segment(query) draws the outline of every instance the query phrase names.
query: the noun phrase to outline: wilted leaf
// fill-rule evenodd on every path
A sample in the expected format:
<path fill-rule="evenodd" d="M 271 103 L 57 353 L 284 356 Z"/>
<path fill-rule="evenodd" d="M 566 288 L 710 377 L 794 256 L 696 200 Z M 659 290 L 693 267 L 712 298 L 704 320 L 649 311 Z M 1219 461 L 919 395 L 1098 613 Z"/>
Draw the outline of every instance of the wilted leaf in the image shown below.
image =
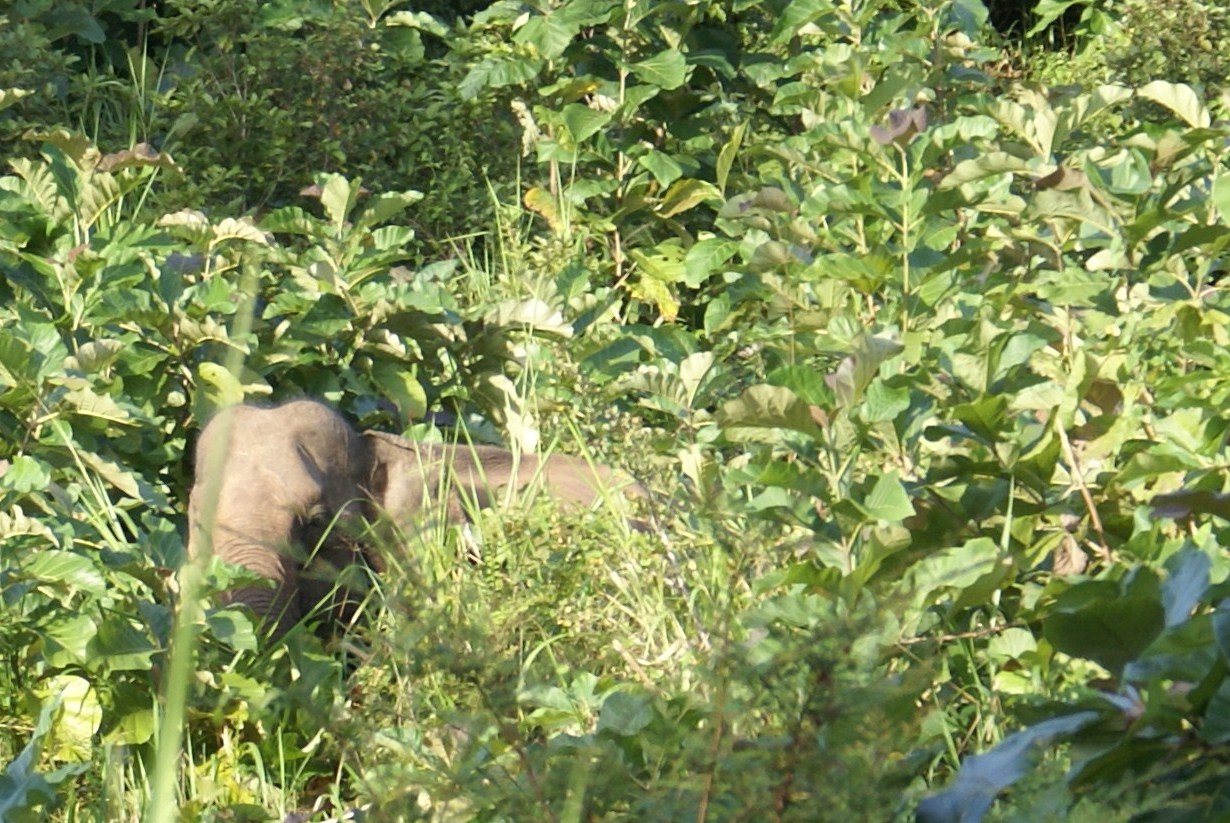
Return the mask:
<path fill-rule="evenodd" d="M 1087 175 L 1083 171 L 1061 165 L 1056 167 L 1054 171 L 1037 179 L 1034 186 L 1039 190 L 1054 189 L 1062 191 L 1077 188 L 1087 187 L 1089 183 Z"/>
<path fill-rule="evenodd" d="M 893 110 L 889 114 L 889 123 L 887 127 L 877 125 L 871 126 L 871 136 L 878 144 L 885 145 L 892 143 L 900 145 L 908 144 L 914 137 L 926 130 L 928 118 L 925 107 L 919 106 L 914 108 Z"/>
<path fill-rule="evenodd" d="M 524 203 L 527 208 L 546 219 L 552 231 L 559 232 L 563 230 L 563 224 L 560 218 L 559 213 L 557 198 L 547 190 L 541 187 L 532 187 L 524 194 Z"/>
<path fill-rule="evenodd" d="M 1066 577 L 1083 573 L 1088 565 L 1088 558 L 1073 535 L 1065 533 L 1053 552 L 1052 561 L 1052 572 L 1059 577 Z"/>
<path fill-rule="evenodd" d="M 182 170 L 168 154 L 157 152 L 147 143 L 140 143 L 129 149 L 111 153 L 103 156 L 97 166 L 98 170 L 106 172 L 116 172 L 126 168 L 135 167 L 156 167 L 182 174 Z"/>

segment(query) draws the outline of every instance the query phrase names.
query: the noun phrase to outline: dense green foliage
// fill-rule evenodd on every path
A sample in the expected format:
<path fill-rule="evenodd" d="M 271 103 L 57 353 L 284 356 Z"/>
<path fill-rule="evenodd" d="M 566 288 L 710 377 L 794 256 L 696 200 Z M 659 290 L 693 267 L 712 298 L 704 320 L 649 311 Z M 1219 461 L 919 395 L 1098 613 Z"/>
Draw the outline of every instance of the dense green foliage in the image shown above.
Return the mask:
<path fill-rule="evenodd" d="M 394 3 L 170 0 L 160 5 L 26 2 L 0 28 L 18 58 L 0 67 L 0 133 L 11 171 L 0 180 L 0 652 L 0 820 L 133 820 L 267 820 L 365 807 L 376 820 L 1220 820 L 1230 813 L 1230 574 L 1227 422 L 1230 328 L 1223 267 L 1230 226 L 1224 62 L 1198 38 L 1182 47 L 1143 24 L 1147 4 L 1039 3 L 1038 26 L 1077 16 L 1071 68 L 1008 66 L 979 0 L 825 2 L 772 0 L 494 2 L 448 20 Z M 182 531 L 193 433 L 219 404 L 306 395 L 326 398 L 357 424 L 439 438 L 427 414 L 446 410 L 478 438 L 589 453 L 643 475 L 659 535 L 538 509 L 482 520 L 483 564 L 458 562 L 468 536 L 431 530 L 383 550 L 393 571 L 371 586 L 365 624 L 324 642 L 305 629 L 271 646 L 241 612 L 211 605 L 235 571 L 185 562 Z M 187 628 L 180 586 L 200 571 L 208 608 Z M 183 752 L 163 721 L 179 699 L 188 705 Z M 179 693 L 167 687 L 177 662 L 193 674 Z M 174 798 L 159 793 L 157 770 L 175 775 Z M 1112 54 L 1096 44 L 1109 35 L 1134 49 Z M 1206 14 L 1208 39 L 1227 22 Z"/>

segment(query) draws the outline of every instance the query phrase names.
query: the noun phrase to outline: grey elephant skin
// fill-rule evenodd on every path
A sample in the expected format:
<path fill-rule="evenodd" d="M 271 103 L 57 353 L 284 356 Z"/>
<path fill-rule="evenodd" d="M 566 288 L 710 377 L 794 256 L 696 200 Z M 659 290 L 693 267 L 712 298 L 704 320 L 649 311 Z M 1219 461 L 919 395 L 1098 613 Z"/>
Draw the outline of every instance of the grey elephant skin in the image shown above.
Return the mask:
<path fill-rule="evenodd" d="M 534 487 L 566 507 L 587 507 L 612 494 L 645 494 L 640 485 L 626 482 L 615 470 L 563 454 L 542 458 L 488 446 L 424 444 L 381 432 L 356 433 L 336 411 L 314 400 L 296 400 L 276 407 L 238 406 L 221 411 L 203 430 L 196 449 L 195 478 L 189 508 L 189 554 L 199 559 L 211 543 L 213 554 L 272 582 L 266 585 L 240 587 L 227 593 L 226 601 L 245 604 L 271 624 L 275 637 L 284 633 L 336 589 L 335 582 L 306 574 L 309 560 L 335 570 L 360 561 L 382 571 L 380 555 L 354 538 L 366 522 L 378 527 L 366 532 L 388 539 L 399 532 L 413 533 L 431 518 L 462 524 L 473 510 L 495 506 Z M 209 518 L 209 499 L 215 499 Z"/>

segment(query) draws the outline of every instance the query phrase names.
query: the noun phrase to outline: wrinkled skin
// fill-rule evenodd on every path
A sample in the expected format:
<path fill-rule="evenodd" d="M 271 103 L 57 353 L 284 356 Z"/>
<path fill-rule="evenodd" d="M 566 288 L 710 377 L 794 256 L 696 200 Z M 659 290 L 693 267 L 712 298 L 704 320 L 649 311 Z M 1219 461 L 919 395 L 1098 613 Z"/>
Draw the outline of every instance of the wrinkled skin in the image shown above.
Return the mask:
<path fill-rule="evenodd" d="M 536 488 L 566 507 L 588 507 L 625 486 L 612 469 L 560 454 L 543 459 L 488 446 L 422 444 L 384 433 L 357 434 L 335 411 L 315 401 L 300 400 L 273 407 L 238 406 L 222 411 L 203 431 L 196 451 L 196 477 L 189 509 L 189 553 L 196 557 L 205 551 L 205 507 L 215 484 L 217 497 L 212 534 L 213 553 L 274 583 L 229 591 L 227 600 L 245 604 L 272 624 L 274 635 L 281 635 L 334 590 L 337 570 L 362 561 L 381 571 L 380 559 L 349 538 L 362 518 L 406 533 L 432 518 L 463 524 L 474 510 L 502 505 L 509 497 L 523 500 Z M 644 494 L 635 483 L 628 489 Z M 388 529 L 376 531 L 387 538 Z"/>

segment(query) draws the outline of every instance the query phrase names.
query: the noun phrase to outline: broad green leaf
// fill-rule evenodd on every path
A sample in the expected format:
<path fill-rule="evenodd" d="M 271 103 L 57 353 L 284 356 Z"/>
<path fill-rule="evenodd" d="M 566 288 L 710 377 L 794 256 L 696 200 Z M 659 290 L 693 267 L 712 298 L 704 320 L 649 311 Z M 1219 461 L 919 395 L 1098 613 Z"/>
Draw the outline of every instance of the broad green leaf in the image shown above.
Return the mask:
<path fill-rule="evenodd" d="M 629 249 L 629 256 L 644 275 L 665 284 L 671 284 L 683 281 L 686 273 L 684 262 L 685 251 L 677 241 L 669 240 L 648 249 Z"/>
<path fill-rule="evenodd" d="M 683 168 L 675 159 L 668 154 L 655 150 L 650 150 L 636 159 L 637 163 L 652 174 L 660 186 L 668 186 L 683 175 Z"/>
<path fill-rule="evenodd" d="M 1201 468 L 1204 464 L 1200 457 L 1174 443 L 1161 442 L 1133 455 L 1116 477 L 1116 482 L 1130 488 L 1145 480 L 1149 480 L 1165 475 Z M 1160 516 L 1164 516 L 1169 507 L 1180 505 L 1187 506 L 1189 511 L 1199 511 L 1201 506 L 1215 507 L 1222 505 L 1217 494 L 1194 490 L 1190 493 L 1182 492 L 1160 496 L 1154 503 L 1162 508 Z"/>
<path fill-rule="evenodd" d="M 864 403 L 861 413 L 862 419 L 870 423 L 894 420 L 910 408 L 911 399 L 909 389 L 905 386 L 890 386 L 887 381 L 872 381 L 868 386 L 864 396 Z"/>
<path fill-rule="evenodd" d="M 65 401 L 70 404 L 76 414 L 97 418 L 119 424 L 131 425 L 135 422 L 129 412 L 118 405 L 110 395 L 99 395 L 86 385 L 64 393 Z"/>
<path fill-rule="evenodd" d="M 1204 552 L 1192 547 L 1187 547 L 1168 559 L 1167 566 L 1170 570 L 1170 576 L 1162 583 L 1161 592 L 1165 616 L 1165 626 L 1169 628 L 1185 622 L 1202 600 L 1210 585 L 1211 560 Z"/>
<path fill-rule="evenodd" d="M 110 367 L 120 356 L 126 348 L 126 344 L 120 340 L 110 339 L 100 339 L 87 342 L 78 347 L 76 355 L 69 356 L 65 361 L 65 370 L 76 370 L 86 374 L 96 374 Z"/>
<path fill-rule="evenodd" d="M 684 258 L 684 282 L 691 288 L 697 288 L 715 274 L 738 252 L 738 245 L 735 241 L 721 238 L 709 237 L 698 241 L 688 248 Z"/>
<path fill-rule="evenodd" d="M 1200 728 L 1200 734 L 1202 739 L 1215 746 L 1223 746 L 1230 743 L 1230 678 L 1226 678 L 1210 699 L 1204 713 L 1204 721 Z"/>
<path fill-rule="evenodd" d="M 835 13 L 832 4 L 819 0 L 791 0 L 784 8 L 777 20 L 771 35 L 771 40 L 774 44 L 779 45 L 786 43 L 799 34 L 799 30 L 825 13 Z"/>
<path fill-rule="evenodd" d="M 979 823 L 991 807 L 998 794 L 1026 776 L 1056 739 L 1069 737 L 1102 718 L 1098 712 L 1085 711 L 1044 721 L 1008 736 L 990 752 L 966 759 L 952 784 L 945 791 L 923 799 L 917 810 L 917 823 Z"/>
<path fill-rule="evenodd" d="M 213 236 L 213 228 L 208 219 L 202 212 L 191 209 L 185 209 L 174 213 L 165 215 L 156 222 L 158 226 L 169 230 L 172 235 L 188 241 L 194 246 L 203 247 L 208 245 Z"/>
<path fill-rule="evenodd" d="M 904 487 L 899 478 L 898 472 L 894 470 L 878 477 L 870 493 L 862 502 L 862 506 L 874 519 L 893 522 L 898 522 L 915 514 L 915 510 Z"/>
<path fill-rule="evenodd" d="M 1224 602 L 1213 614 L 1212 618 L 1214 634 L 1223 658 L 1230 662 L 1230 604 Z"/>
<path fill-rule="evenodd" d="M 21 506 L 14 506 L 9 512 L 0 511 L 0 541 L 18 537 L 37 537 L 50 546 L 56 546 L 60 543 L 43 518 L 26 516 Z"/>
<path fill-rule="evenodd" d="M 81 450 L 77 454 L 83 464 L 105 481 L 108 485 L 131 499 L 151 504 L 156 504 L 151 487 L 141 476 L 115 461 L 87 450 Z"/>
<path fill-rule="evenodd" d="M 733 440 L 749 440 L 762 439 L 764 435 L 757 430 L 774 429 L 784 429 L 798 432 L 811 437 L 819 437 L 821 432 L 810 406 L 787 388 L 762 384 L 750 387 L 737 399 L 723 404 L 718 411 L 716 418 L 725 435 Z"/>
<path fill-rule="evenodd" d="M 75 613 L 67 609 L 62 609 L 43 628 L 44 640 L 46 647 L 44 654 L 49 665 L 55 667 L 86 666 L 89 660 L 89 645 L 96 631 L 94 622 L 88 614 Z"/>
<path fill-rule="evenodd" d="M 573 333 L 572 327 L 565 319 L 559 309 L 538 298 L 531 298 L 524 300 L 506 300 L 499 303 L 484 314 L 484 320 L 493 327 L 503 329 L 516 328 L 540 334 L 547 334 L 563 337 L 571 337 Z"/>
<path fill-rule="evenodd" d="M 318 176 L 315 188 L 319 191 L 318 196 L 325 213 L 332 222 L 334 232 L 340 234 L 352 209 L 356 203 L 360 194 L 359 186 L 354 185 L 340 174 L 327 174 Z"/>
<path fill-rule="evenodd" d="M 938 188 L 942 190 L 953 188 L 989 177 L 1010 173 L 1023 173 L 1029 171 L 1030 166 L 1028 162 L 1014 155 L 1003 152 L 991 152 L 974 158 L 961 161 L 941 181 Z"/>
<path fill-rule="evenodd" d="M 46 490 L 51 484 L 51 468 L 43 461 L 31 455 L 23 454 L 14 457 L 7 465 L 0 463 L 0 489 L 10 489 L 24 494 L 36 490 Z M 0 529 L 0 540 L 7 535 Z"/>
<path fill-rule="evenodd" d="M 734 128 L 728 141 L 724 144 L 717 157 L 715 168 L 715 178 L 718 190 L 724 198 L 728 179 L 736 157 L 742 145 L 747 130 L 748 122 L 744 121 Z"/>
<path fill-rule="evenodd" d="M 1211 115 L 1195 90 L 1185 83 L 1174 83 L 1162 80 L 1155 80 L 1138 89 L 1137 94 L 1168 108 L 1180 117 L 1192 128 L 1208 128 L 1211 124 Z"/>
<path fill-rule="evenodd" d="M 575 145 L 583 142 L 604 128 L 610 122 L 612 115 L 608 112 L 599 111 L 579 103 L 572 103 L 564 107 L 563 116 L 564 123 Z"/>
<path fill-rule="evenodd" d="M 1027 37 L 1031 38 L 1047 29 L 1070 8 L 1077 5 L 1088 5 L 1089 0 L 1039 0 L 1033 11 L 1036 20 L 1035 25 L 1027 32 Z"/>
<path fill-rule="evenodd" d="M 62 583 L 72 588 L 101 596 L 106 590 L 106 583 L 101 573 L 91 559 L 69 551 L 49 549 L 37 553 L 22 567 L 25 574 L 39 581 L 51 583 Z"/>
<path fill-rule="evenodd" d="M 1156 580 L 1147 573 L 1137 573 L 1134 583 L 1123 587 L 1106 581 L 1092 581 L 1077 583 L 1061 595 L 1043 624 L 1044 635 L 1057 650 L 1073 656 L 1096 661 L 1116 676 L 1127 663 L 1137 658 L 1161 631 L 1165 621 L 1165 614 Z"/>
<path fill-rule="evenodd" d="M 512 33 L 514 42 L 533 45 L 541 57 L 555 59 L 561 56 L 579 32 L 579 25 L 566 21 L 564 15 L 559 13 L 536 14 Z"/>
<path fill-rule="evenodd" d="M 1215 179 L 1212 189 L 1212 200 L 1218 211 L 1223 226 L 1230 226 L 1230 171 L 1223 170 Z"/>
<path fill-rule="evenodd" d="M 411 190 L 407 191 L 383 193 L 375 196 L 365 203 L 354 223 L 357 228 L 370 228 L 384 223 L 394 216 L 399 214 L 411 205 L 423 199 L 423 193 Z"/>
<path fill-rule="evenodd" d="M 663 89 L 669 90 L 677 88 L 684 83 L 688 73 L 687 61 L 678 49 L 667 49 L 651 57 L 632 64 L 629 68 L 642 82 L 651 84 Z"/>
<path fill-rule="evenodd" d="M 852 353 L 841 361 L 836 371 L 828 376 L 828 382 L 843 407 L 850 409 L 862 400 L 863 394 L 883 363 L 903 351 L 901 344 L 889 338 L 875 335 L 862 334 L 855 340 Z"/>
<path fill-rule="evenodd" d="M 227 608 L 210 611 L 206 619 L 210 634 L 235 651 L 256 651 L 259 647 L 257 633 L 249 613 L 242 609 Z"/>
<path fill-rule="evenodd" d="M 658 215 L 663 218 L 669 218 L 689 210 L 707 201 L 720 201 L 720 194 L 717 188 L 707 181 L 691 179 L 682 179 L 676 181 L 667 191 L 657 209 Z"/>
<path fill-rule="evenodd" d="M 273 233 L 287 233 L 311 237 L 319 233 L 323 227 L 323 223 L 298 206 L 288 206 L 273 211 L 264 216 L 261 221 L 261 229 Z"/>
<path fill-rule="evenodd" d="M 488 58 L 471 67 L 458 88 L 463 100 L 474 100 L 486 88 L 499 88 L 527 82 L 537 77 L 544 64 L 541 59 L 531 59 L 521 56 L 502 58 Z"/>
<path fill-rule="evenodd" d="M 200 420 L 208 420 L 218 409 L 242 403 L 245 395 L 243 387 L 239 379 L 222 365 L 206 362 L 198 366 L 198 387 L 194 401 L 194 415 Z"/>
<path fill-rule="evenodd" d="M 625 737 L 640 734 L 653 721 L 654 713 L 652 702 L 646 695 L 616 692 L 606 697 L 599 715 L 596 731 L 600 734 L 607 733 Z"/>
<path fill-rule="evenodd" d="M 110 615 L 103 619 L 90 646 L 91 668 L 105 672 L 130 671 L 150 671 L 153 656 L 160 652 L 146 633 L 135 626 L 131 620 L 119 615 Z"/>
<path fill-rule="evenodd" d="M 715 360 L 713 352 L 703 351 L 694 353 L 685 358 L 679 365 L 679 378 L 684 391 L 683 404 L 688 409 L 694 408 L 696 399 L 701 389 L 711 375 Z"/>
<path fill-rule="evenodd" d="M 917 607 L 923 608 L 950 594 L 954 600 L 966 589 L 973 586 L 986 576 L 995 574 L 997 569 L 1005 559 L 997 544 L 989 538 L 981 537 L 969 541 L 962 545 L 934 553 L 917 563 L 908 571 L 903 584 L 903 590 L 909 593 Z"/>

